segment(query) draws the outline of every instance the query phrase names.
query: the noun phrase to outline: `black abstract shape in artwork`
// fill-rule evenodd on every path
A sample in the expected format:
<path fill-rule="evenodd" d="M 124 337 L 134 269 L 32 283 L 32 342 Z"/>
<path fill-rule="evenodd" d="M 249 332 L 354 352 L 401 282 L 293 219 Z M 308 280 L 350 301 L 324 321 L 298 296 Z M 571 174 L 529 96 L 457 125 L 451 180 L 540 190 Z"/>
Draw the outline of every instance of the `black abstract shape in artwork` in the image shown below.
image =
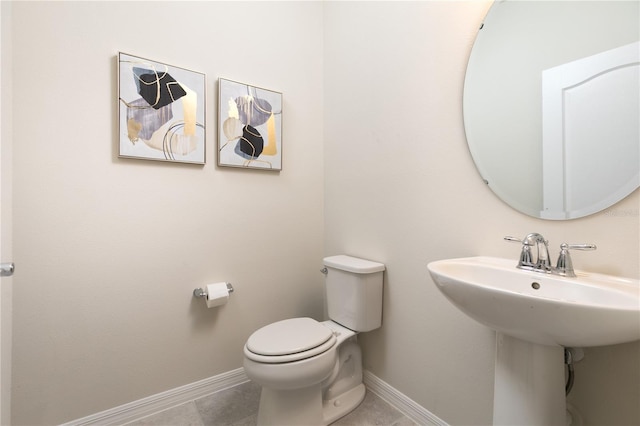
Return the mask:
<path fill-rule="evenodd" d="M 263 150 L 264 144 L 264 140 L 258 131 L 253 127 L 247 124 L 243 129 L 243 134 L 235 148 L 235 153 L 248 160 L 253 160 L 260 156 Z"/>
<path fill-rule="evenodd" d="M 159 109 L 170 104 L 186 95 L 185 91 L 181 86 L 169 73 L 165 72 L 157 73 L 147 69 L 137 68 L 133 68 L 133 72 L 135 76 L 136 83 L 139 95 L 155 109 Z"/>

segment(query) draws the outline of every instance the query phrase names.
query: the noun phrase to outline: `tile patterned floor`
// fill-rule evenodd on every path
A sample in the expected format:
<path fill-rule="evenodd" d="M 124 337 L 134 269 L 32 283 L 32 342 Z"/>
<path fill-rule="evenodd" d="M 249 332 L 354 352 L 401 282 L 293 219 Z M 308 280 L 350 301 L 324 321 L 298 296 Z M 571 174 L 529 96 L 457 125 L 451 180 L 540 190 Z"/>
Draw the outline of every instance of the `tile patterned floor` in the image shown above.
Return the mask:
<path fill-rule="evenodd" d="M 126 425 L 128 426 L 255 426 L 260 392 L 260 387 L 250 382 L 228 389 L 144 418 Z M 334 426 L 417 426 L 414 422 L 383 400 L 371 392 L 367 391 L 364 401 L 354 411 L 332 424 Z"/>

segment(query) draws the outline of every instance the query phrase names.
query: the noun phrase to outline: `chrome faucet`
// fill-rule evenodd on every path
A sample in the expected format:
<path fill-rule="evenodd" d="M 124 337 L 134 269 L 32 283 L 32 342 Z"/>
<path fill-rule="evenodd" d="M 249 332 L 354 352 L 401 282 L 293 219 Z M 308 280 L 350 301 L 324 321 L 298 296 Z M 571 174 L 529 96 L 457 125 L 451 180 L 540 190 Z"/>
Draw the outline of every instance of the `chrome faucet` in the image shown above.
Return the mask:
<path fill-rule="evenodd" d="M 548 249 L 548 242 L 540 233 L 530 233 L 522 240 L 514 237 L 507 236 L 503 238 L 508 241 L 517 242 L 522 244 L 522 249 L 518 263 L 517 268 L 538 272 L 549 273 L 570 277 L 576 277 L 569 251 L 570 249 L 587 250 L 595 250 L 596 246 L 592 244 L 572 244 L 562 243 L 560 247 L 560 252 L 557 263 L 555 268 L 551 266 L 550 257 Z M 537 250 L 537 258 L 534 263 L 531 251 L 531 245 L 535 245 Z"/>
<path fill-rule="evenodd" d="M 522 249 L 519 261 L 517 267 L 522 269 L 539 271 L 544 272 L 551 272 L 551 266 L 548 248 L 548 242 L 540 233 L 529 233 L 523 240 L 513 237 L 505 237 L 505 240 L 522 243 Z M 533 260 L 531 250 L 532 245 L 535 245 L 537 257 L 535 263 Z"/>

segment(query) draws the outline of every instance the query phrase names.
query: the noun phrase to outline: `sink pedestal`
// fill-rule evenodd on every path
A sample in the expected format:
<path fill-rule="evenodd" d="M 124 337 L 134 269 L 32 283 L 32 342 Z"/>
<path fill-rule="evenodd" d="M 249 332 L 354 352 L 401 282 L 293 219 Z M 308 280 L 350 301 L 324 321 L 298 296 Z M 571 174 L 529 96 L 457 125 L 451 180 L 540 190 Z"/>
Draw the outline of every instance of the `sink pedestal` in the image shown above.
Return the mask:
<path fill-rule="evenodd" d="M 508 336 L 498 332 L 496 352 L 493 424 L 506 426 L 527 425 L 566 426 L 566 409 L 564 359 L 564 348 L 559 346 L 550 346 L 532 343 Z"/>
<path fill-rule="evenodd" d="M 428 264 L 428 270 L 438 288 L 451 303 L 472 319 L 498 332 L 497 338 L 494 397 L 494 425 L 564 426 L 566 415 L 564 360 L 564 347 L 586 347 L 612 345 L 640 340 L 640 292 L 640 280 L 576 270 L 576 278 L 516 268 L 513 260 L 479 256 L 435 261 Z"/>

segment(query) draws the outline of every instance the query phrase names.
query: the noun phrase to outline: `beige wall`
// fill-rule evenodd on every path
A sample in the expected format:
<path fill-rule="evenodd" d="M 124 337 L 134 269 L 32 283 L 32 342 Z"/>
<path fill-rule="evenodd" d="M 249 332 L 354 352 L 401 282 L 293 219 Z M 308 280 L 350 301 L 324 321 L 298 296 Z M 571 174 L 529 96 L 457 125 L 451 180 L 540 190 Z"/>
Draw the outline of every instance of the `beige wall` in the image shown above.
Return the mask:
<path fill-rule="evenodd" d="M 14 424 L 54 424 L 90 414 L 240 367 L 244 342 L 252 331 L 269 322 L 293 316 L 305 315 L 323 318 L 322 235 L 323 231 L 322 60 L 322 6 L 318 3 L 107 2 L 18 2 L 13 6 L 14 78 L 14 253 L 20 273 L 14 278 Z M 200 71 L 207 74 L 207 162 L 206 167 L 117 159 L 116 56 L 119 50 Z M 280 91 L 284 93 L 284 170 L 277 174 L 216 167 L 217 78 L 221 76 Z M 207 310 L 202 300 L 192 299 L 192 289 L 221 279 L 232 282 L 236 290 L 227 306 Z"/>
<path fill-rule="evenodd" d="M 494 333 L 463 316 L 438 293 L 425 268 L 430 260 L 481 254 L 516 258 L 519 249 L 502 241 L 502 236 L 538 231 L 548 237 L 555 248 L 561 241 L 597 243 L 599 251 L 574 254 L 575 267 L 638 277 L 638 192 L 603 214 L 569 222 L 549 222 L 525 217 L 500 202 L 481 181 L 466 147 L 461 112 L 462 81 L 469 52 L 487 2 L 417 2 L 193 2 L 18 2 L 13 5 L 13 86 L 14 258 L 21 270 L 14 280 L 13 424 L 50 424 L 66 421 L 240 367 L 242 345 L 252 330 L 269 321 L 299 315 L 322 317 L 321 256 L 346 252 L 386 263 L 384 327 L 362 336 L 366 368 L 451 424 L 489 424 L 492 417 Z M 117 159 L 115 56 L 119 50 L 207 73 L 207 165 L 203 167 Z M 224 169 L 215 166 L 216 80 L 219 75 L 284 92 L 284 169 L 280 174 Z M 638 424 L 640 345 L 632 344 L 587 351 L 587 359 L 578 365 L 573 397 L 591 424 Z M 231 280 L 237 289 L 227 306 L 210 311 L 191 297 L 192 289 L 216 280 Z"/>
<path fill-rule="evenodd" d="M 518 259 L 519 247 L 502 241 L 502 236 L 540 232 L 549 239 L 555 257 L 561 242 L 589 242 L 598 244 L 597 252 L 578 252 L 573 255 L 575 267 L 637 278 L 639 274 L 639 191 L 608 211 L 570 222 L 552 222 L 531 218 L 512 210 L 491 193 L 476 171 L 466 145 L 461 110 L 464 71 L 475 34 L 488 3 L 479 2 L 338 2 L 325 4 L 325 252 L 345 252 L 383 262 L 387 265 L 383 328 L 361 336 L 366 368 L 451 424 L 462 425 L 490 424 L 492 417 L 492 397 L 494 361 L 494 333 L 463 316 L 439 293 L 425 269 L 428 262 L 442 258 L 487 255 Z M 590 425 L 640 424 L 640 344 L 586 350 L 586 360 L 576 365 L 576 382 L 571 398 Z"/>

